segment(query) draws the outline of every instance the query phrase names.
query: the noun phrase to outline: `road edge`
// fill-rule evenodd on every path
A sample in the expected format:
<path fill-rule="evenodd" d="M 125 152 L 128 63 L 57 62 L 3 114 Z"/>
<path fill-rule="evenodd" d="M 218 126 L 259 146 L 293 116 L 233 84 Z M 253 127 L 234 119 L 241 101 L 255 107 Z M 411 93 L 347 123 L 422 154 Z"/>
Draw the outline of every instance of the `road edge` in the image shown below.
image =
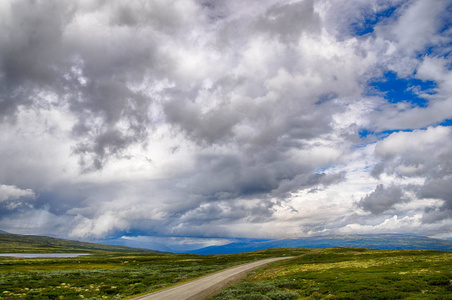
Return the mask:
<path fill-rule="evenodd" d="M 256 269 L 267 265 L 271 263 L 283 260 L 294 258 L 296 256 L 290 256 L 286 257 L 278 257 L 272 258 L 262 259 L 262 261 L 267 260 L 273 260 L 256 266 L 249 269 L 233 275 L 227 278 L 220 282 L 215 284 L 200 292 L 192 296 L 184 299 L 187 300 L 195 300 L 204 299 L 210 296 L 212 296 L 218 293 L 223 289 L 238 281 L 247 275 L 247 274 Z M 148 297 L 152 295 L 166 290 L 172 288 L 197 280 L 201 278 L 225 271 L 225 270 L 243 265 L 254 263 L 260 261 L 258 260 L 238 265 L 202 276 L 191 280 L 187 282 L 178 284 L 161 289 L 161 290 L 131 298 L 128 297 L 127 299 L 134 300 L 146 299 Z"/>

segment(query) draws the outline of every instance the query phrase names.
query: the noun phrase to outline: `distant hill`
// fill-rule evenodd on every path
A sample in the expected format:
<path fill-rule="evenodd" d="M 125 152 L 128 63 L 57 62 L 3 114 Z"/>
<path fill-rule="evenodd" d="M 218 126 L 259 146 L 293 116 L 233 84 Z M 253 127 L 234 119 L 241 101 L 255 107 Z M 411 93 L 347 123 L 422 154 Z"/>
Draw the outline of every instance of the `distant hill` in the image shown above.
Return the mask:
<path fill-rule="evenodd" d="M 83 242 L 68 240 L 54 238 L 42 236 L 22 235 L 6 233 L 3 230 L 0 234 L 0 253 L 56 253 L 79 252 L 83 253 L 100 251 L 117 252 L 151 252 L 158 253 L 158 251 L 154 251 L 147 249 L 118 246 L 100 244 Z"/>
<path fill-rule="evenodd" d="M 378 234 L 376 235 L 344 235 L 302 238 L 296 239 L 269 240 L 265 241 L 253 241 L 237 242 L 219 246 L 212 246 L 191 251 L 188 253 L 197 254 L 231 254 L 254 251 L 271 248 L 319 248 L 342 247 L 357 247 L 375 249 L 389 249 L 393 250 L 410 249 L 426 249 L 433 250 L 452 251 L 452 241 L 442 240 L 425 237 L 409 235 L 389 234 Z"/>

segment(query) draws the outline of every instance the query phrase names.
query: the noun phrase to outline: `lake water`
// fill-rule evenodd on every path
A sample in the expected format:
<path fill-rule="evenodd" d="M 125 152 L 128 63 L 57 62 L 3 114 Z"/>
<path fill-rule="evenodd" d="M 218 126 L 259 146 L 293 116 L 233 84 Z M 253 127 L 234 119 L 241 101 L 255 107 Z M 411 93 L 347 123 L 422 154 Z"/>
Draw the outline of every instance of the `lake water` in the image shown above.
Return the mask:
<path fill-rule="evenodd" d="M 4 253 L 0 254 L 0 257 L 10 257 L 31 258 L 72 258 L 80 256 L 92 255 L 91 254 L 85 253 L 57 253 L 43 254 L 23 253 Z"/>

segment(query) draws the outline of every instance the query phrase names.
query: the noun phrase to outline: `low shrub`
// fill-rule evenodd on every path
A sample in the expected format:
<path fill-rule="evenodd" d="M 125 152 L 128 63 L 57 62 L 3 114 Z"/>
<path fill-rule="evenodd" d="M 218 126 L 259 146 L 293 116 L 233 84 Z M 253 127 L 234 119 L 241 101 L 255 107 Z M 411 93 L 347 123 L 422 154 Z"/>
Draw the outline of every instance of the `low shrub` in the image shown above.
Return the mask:
<path fill-rule="evenodd" d="M 269 298 L 273 300 L 289 300 L 296 299 L 298 298 L 298 294 L 294 292 L 284 291 L 278 290 L 280 291 L 272 291 L 265 295 Z"/>
<path fill-rule="evenodd" d="M 270 298 L 264 295 L 257 293 L 252 293 L 254 292 L 247 294 L 240 295 L 235 299 L 242 300 L 270 300 Z"/>

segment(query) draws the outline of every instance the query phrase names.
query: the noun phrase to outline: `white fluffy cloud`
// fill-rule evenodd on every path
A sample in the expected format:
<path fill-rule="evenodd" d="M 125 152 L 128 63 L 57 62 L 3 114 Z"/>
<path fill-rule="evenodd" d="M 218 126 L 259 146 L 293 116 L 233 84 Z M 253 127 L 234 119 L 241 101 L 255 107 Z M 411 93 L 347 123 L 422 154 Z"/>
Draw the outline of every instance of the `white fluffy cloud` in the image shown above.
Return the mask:
<path fill-rule="evenodd" d="M 5 185 L 0 185 L 0 201 L 14 200 L 18 199 L 22 197 L 35 197 L 34 192 L 30 189 L 23 190 L 15 186 Z"/>

